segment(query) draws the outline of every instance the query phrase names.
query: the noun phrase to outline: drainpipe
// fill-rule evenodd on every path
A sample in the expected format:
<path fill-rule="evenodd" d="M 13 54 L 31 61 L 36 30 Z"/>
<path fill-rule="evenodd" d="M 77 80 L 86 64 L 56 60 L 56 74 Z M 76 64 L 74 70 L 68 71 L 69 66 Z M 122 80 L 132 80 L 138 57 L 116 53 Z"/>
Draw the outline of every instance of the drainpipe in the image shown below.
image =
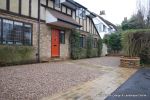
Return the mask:
<path fill-rule="evenodd" d="M 41 4 L 41 0 L 38 0 L 38 38 L 37 42 L 38 42 L 37 55 L 36 53 L 37 58 L 37 62 L 40 63 L 40 15 L 41 9 L 40 11 Z"/>

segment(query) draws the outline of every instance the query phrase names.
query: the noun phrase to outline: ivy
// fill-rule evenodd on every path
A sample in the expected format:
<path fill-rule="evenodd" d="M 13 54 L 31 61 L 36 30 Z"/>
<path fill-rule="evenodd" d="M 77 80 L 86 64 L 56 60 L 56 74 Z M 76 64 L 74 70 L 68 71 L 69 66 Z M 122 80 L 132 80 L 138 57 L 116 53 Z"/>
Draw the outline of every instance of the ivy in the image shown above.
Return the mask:
<path fill-rule="evenodd" d="M 98 56 L 100 57 L 102 53 L 102 44 L 103 46 L 102 40 L 103 39 L 99 38 L 97 44 L 99 45 L 97 46 L 98 52 Z"/>
<path fill-rule="evenodd" d="M 74 30 L 73 29 L 70 37 L 71 49 L 71 58 L 75 60 L 75 59 L 90 58 L 95 57 L 99 57 L 101 55 L 102 49 L 102 42 L 101 37 L 97 42 L 97 48 L 93 48 L 93 43 L 94 39 L 92 35 L 90 34 L 88 34 L 87 39 L 85 45 L 86 43 L 86 47 L 85 48 L 81 48 L 80 45 L 80 33 Z"/>
<path fill-rule="evenodd" d="M 74 59 L 79 59 L 80 53 L 80 33 L 74 30 L 73 29 L 70 37 L 71 49 L 71 58 Z"/>
<path fill-rule="evenodd" d="M 93 37 L 89 34 L 87 38 L 87 57 L 90 58 L 92 57 L 92 53 L 93 43 Z"/>

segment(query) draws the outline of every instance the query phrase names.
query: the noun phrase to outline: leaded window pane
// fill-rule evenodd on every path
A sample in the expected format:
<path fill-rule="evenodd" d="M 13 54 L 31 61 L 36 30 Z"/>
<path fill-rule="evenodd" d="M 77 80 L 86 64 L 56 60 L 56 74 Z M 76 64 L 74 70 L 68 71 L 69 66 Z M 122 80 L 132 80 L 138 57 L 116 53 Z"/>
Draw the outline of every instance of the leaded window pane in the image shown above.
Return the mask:
<path fill-rule="evenodd" d="M 84 42 L 83 37 L 80 37 L 80 47 L 83 48 L 83 46 Z"/>
<path fill-rule="evenodd" d="M 3 22 L 3 44 L 13 44 L 13 39 L 14 41 L 13 36 L 13 32 L 14 34 L 13 27 L 13 21 L 4 19 Z"/>
<path fill-rule="evenodd" d="M 80 38 L 80 47 L 82 48 L 86 48 L 86 36 L 85 35 L 81 35 Z"/>
<path fill-rule="evenodd" d="M 24 45 L 32 45 L 32 26 L 28 24 L 25 24 L 24 27 Z"/>
<path fill-rule="evenodd" d="M 1 36 L 0 40 L 2 44 L 8 44 L 12 45 L 10 44 L 23 45 L 32 45 L 32 25 L 30 24 L 26 24 L 22 22 L 19 22 L 6 19 L 3 19 L 3 24 L 0 24 L 0 38 Z M 0 23 L 2 23 L 2 21 L 0 18 Z M 2 30 L 4 31 L 1 31 Z"/>
<path fill-rule="evenodd" d="M 23 23 L 19 22 L 14 22 L 14 29 L 13 27 L 14 33 L 13 34 L 14 40 L 14 44 L 22 45 L 23 43 Z"/>

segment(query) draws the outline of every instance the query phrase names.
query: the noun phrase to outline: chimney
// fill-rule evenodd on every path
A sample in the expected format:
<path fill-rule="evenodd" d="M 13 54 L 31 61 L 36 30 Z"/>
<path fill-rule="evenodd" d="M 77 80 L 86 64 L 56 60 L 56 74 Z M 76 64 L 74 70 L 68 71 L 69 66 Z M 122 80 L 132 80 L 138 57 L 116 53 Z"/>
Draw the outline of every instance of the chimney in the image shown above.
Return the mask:
<path fill-rule="evenodd" d="M 100 13 L 100 15 L 105 15 L 105 10 L 101 10 Z"/>

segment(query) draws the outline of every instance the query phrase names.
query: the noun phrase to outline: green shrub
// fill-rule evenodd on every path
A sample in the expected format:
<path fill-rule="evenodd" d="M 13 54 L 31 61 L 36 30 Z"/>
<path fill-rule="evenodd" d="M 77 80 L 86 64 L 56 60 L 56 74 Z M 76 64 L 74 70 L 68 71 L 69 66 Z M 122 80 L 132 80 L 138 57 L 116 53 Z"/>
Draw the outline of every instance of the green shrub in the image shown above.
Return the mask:
<path fill-rule="evenodd" d="M 119 50 L 120 52 L 122 48 L 121 43 L 121 33 L 117 32 L 116 33 L 108 34 L 105 35 L 103 39 L 103 44 L 104 42 L 107 46 L 109 54 L 110 53 L 119 53 Z"/>
<path fill-rule="evenodd" d="M 80 57 L 80 33 L 74 30 L 73 29 L 70 37 L 71 49 L 71 58 L 74 59 L 79 59 Z"/>
<path fill-rule="evenodd" d="M 87 58 L 87 49 L 85 48 L 80 48 L 80 54 L 79 59 Z"/>
<path fill-rule="evenodd" d="M 144 47 L 140 53 L 141 63 L 144 64 L 150 64 L 150 47 Z"/>
<path fill-rule="evenodd" d="M 122 41 L 123 49 L 125 56 L 128 56 L 133 57 L 138 56 L 140 57 L 142 62 L 146 62 L 150 61 L 150 53 L 149 55 L 150 49 L 150 30 L 128 30 L 130 31 L 125 31 L 122 35 Z"/>
<path fill-rule="evenodd" d="M 98 49 L 97 48 L 93 48 L 91 52 L 92 52 L 91 57 L 98 57 Z"/>
<path fill-rule="evenodd" d="M 89 34 L 87 37 L 86 46 L 85 48 L 81 48 L 80 45 L 80 33 L 76 31 L 72 31 L 72 33 L 70 37 L 71 49 L 71 58 L 75 60 L 76 59 L 81 59 L 86 58 L 97 57 L 101 55 L 102 49 L 102 41 L 100 38 L 97 43 L 98 47 L 97 48 L 93 48 L 93 37 Z"/>
<path fill-rule="evenodd" d="M 100 57 L 102 53 L 102 49 L 103 45 L 101 37 L 100 39 L 98 39 L 97 45 L 98 53 L 99 58 Z"/>
<path fill-rule="evenodd" d="M 90 58 L 92 57 L 92 53 L 93 43 L 93 39 L 91 35 L 89 34 L 87 38 L 87 57 Z"/>
<path fill-rule="evenodd" d="M 0 64 L 1 66 L 8 65 L 19 64 L 24 63 L 32 59 L 32 54 L 34 49 L 32 47 L 24 46 L 0 46 Z"/>

